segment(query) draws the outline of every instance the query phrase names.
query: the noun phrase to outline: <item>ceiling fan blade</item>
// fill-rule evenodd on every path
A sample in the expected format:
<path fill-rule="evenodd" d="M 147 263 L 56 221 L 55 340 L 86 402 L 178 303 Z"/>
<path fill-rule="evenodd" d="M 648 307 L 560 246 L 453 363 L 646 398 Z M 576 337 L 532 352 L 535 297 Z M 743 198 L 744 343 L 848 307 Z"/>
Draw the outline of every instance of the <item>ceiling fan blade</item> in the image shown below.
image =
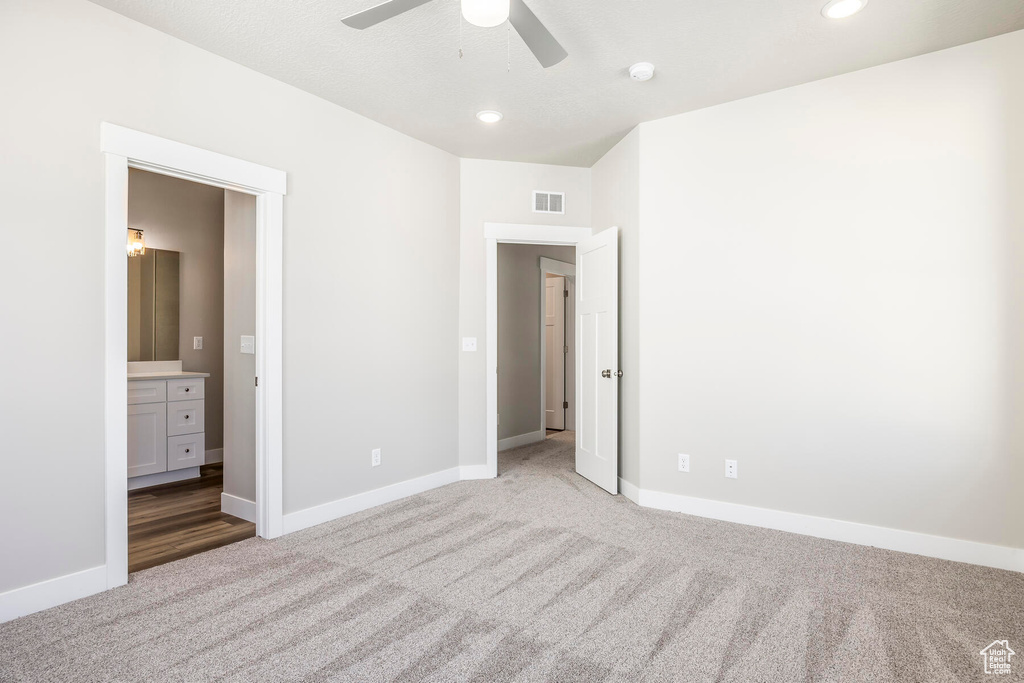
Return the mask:
<path fill-rule="evenodd" d="M 523 0 L 511 0 L 509 21 L 545 69 L 560 62 L 566 57 L 567 53 L 531 10 L 526 5 Z"/>
<path fill-rule="evenodd" d="M 342 19 L 343 23 L 350 27 L 361 30 L 377 24 L 407 11 L 431 1 L 432 0 L 388 0 L 366 10 L 354 14 Z"/>

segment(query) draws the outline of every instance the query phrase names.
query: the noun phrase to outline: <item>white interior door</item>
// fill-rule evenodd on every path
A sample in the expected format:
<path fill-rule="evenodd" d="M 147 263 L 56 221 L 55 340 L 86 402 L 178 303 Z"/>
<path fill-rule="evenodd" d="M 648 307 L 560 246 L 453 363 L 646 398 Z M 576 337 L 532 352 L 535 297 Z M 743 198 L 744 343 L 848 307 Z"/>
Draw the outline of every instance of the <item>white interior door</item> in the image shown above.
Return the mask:
<path fill-rule="evenodd" d="M 577 243 L 576 251 L 576 471 L 610 493 L 618 494 L 618 469 L 617 436 L 618 412 L 618 378 L 621 374 L 618 365 L 618 228 L 610 228 Z"/>
<path fill-rule="evenodd" d="M 545 429 L 565 430 L 565 356 L 566 352 L 565 341 L 565 295 L 566 287 L 565 278 L 560 276 L 548 276 L 545 281 Z"/>

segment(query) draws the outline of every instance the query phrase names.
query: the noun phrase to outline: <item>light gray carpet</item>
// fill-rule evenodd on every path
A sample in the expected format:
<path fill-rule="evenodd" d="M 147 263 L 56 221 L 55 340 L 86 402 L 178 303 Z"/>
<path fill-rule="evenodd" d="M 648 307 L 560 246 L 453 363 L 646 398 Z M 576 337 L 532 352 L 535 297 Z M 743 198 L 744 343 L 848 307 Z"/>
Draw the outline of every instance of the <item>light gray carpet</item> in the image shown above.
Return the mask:
<path fill-rule="evenodd" d="M 458 483 L 270 542 L 253 539 L 134 575 L 128 586 L 0 626 L 0 681 L 587 681 L 984 681 L 980 650 L 998 637 L 1024 653 L 1024 575 L 947 562 L 640 508 L 621 497 L 611 497 L 573 473 L 571 433 L 500 455 L 501 475 L 497 480 Z M 1013 675 L 1000 680 L 1024 679 L 1024 654 Z"/>

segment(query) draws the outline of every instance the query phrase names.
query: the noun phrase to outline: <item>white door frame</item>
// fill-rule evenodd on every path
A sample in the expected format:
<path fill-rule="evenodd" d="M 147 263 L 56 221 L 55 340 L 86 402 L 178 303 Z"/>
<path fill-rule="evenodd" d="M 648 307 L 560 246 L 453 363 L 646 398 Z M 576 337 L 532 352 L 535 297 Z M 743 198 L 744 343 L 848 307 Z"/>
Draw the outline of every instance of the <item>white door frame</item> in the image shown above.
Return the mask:
<path fill-rule="evenodd" d="M 541 418 L 540 429 L 543 433 L 546 429 L 546 355 L 545 351 L 546 335 L 546 281 L 548 273 L 565 277 L 571 294 L 575 294 L 575 265 L 541 256 L 539 262 L 541 291 L 540 314 L 540 347 L 541 351 L 540 372 L 540 412 Z M 564 327 L 567 331 L 569 327 L 568 321 L 573 319 L 573 328 L 575 328 L 575 306 L 570 304 L 568 299 L 565 305 Z M 575 386 L 572 413 L 566 412 L 563 424 L 565 430 L 571 431 L 575 424 Z M 569 300 L 574 300 L 574 296 L 570 296 Z M 575 335 L 572 343 L 575 345 Z"/>
<path fill-rule="evenodd" d="M 494 223 L 484 223 L 486 287 L 486 330 L 485 334 L 486 362 L 485 380 L 486 388 L 486 478 L 493 478 L 497 475 L 497 243 L 575 246 L 578 242 L 591 236 L 592 228 Z"/>
<path fill-rule="evenodd" d="M 127 261 L 126 251 L 129 168 L 137 168 L 256 196 L 257 226 L 257 269 L 256 366 L 258 379 L 256 427 L 257 535 L 268 539 L 281 535 L 283 526 L 282 445 L 282 311 L 283 195 L 287 193 L 285 172 L 104 122 L 101 126 L 100 147 L 105 156 L 105 344 L 104 395 L 106 576 L 108 589 L 127 583 L 128 568 L 127 501 Z"/>

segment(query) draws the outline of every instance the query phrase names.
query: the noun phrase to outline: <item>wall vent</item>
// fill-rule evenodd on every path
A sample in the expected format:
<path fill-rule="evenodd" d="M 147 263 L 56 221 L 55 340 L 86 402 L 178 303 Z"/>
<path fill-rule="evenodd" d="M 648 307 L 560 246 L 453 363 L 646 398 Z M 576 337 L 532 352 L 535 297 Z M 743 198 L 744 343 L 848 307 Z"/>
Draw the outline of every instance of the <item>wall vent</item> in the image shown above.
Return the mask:
<path fill-rule="evenodd" d="M 537 213 L 558 214 L 565 214 L 565 192 L 533 191 L 533 212 Z"/>

